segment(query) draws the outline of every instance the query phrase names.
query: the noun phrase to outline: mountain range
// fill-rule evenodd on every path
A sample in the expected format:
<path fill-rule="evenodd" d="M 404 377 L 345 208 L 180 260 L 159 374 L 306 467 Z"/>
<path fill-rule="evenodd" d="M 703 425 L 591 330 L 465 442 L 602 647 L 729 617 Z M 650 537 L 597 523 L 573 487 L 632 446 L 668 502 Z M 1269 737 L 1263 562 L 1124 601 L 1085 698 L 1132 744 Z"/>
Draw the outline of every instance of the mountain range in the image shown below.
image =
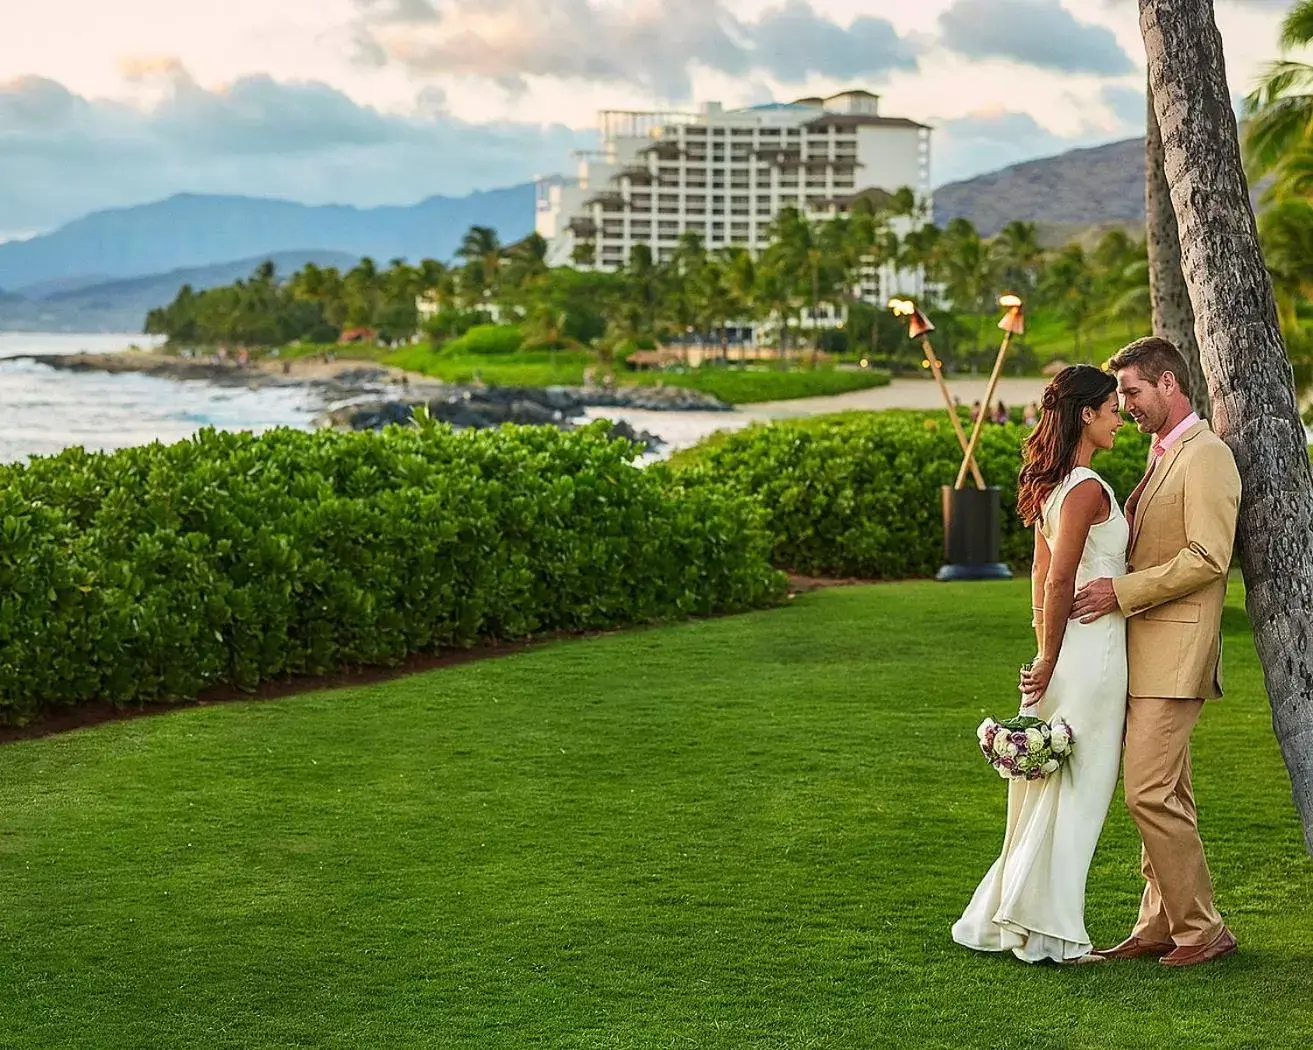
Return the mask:
<path fill-rule="evenodd" d="M 1012 220 L 1025 220 L 1047 226 L 1079 228 L 1097 225 L 1144 221 L 1145 151 L 1143 139 L 1135 138 L 1013 165 L 998 171 L 940 187 L 934 193 L 934 220 L 941 225 L 959 216 L 970 219 L 983 236 L 991 236 Z"/>
<path fill-rule="evenodd" d="M 508 243 L 533 230 L 536 193 L 531 183 L 456 197 L 432 197 L 411 206 L 376 207 L 314 206 L 261 198 L 181 194 L 155 203 L 96 212 L 30 240 L 0 243 L 0 330 L 138 331 L 149 308 L 169 302 L 183 282 L 199 290 L 247 276 L 262 260 L 272 257 L 280 272 L 292 272 L 308 262 L 346 267 L 365 254 L 384 264 L 391 259 L 451 258 L 470 225 L 491 226 Z M 1135 139 L 1024 163 L 936 189 L 934 217 L 941 225 L 958 216 L 969 218 L 987 236 L 1015 218 L 1039 223 L 1045 242 L 1057 243 L 1093 228 L 1143 221 L 1143 140 Z"/>
<path fill-rule="evenodd" d="M 237 261 L 201 267 L 182 268 L 145 276 L 110 280 L 91 278 L 50 281 L 20 289 L 18 294 L 0 292 L 0 330 L 139 332 L 150 309 L 171 302 L 185 283 L 199 290 L 231 283 L 251 275 L 262 262 L 272 261 L 280 274 L 290 274 L 310 263 L 349 269 L 359 258 L 354 254 L 330 251 L 293 251 L 261 254 Z"/>

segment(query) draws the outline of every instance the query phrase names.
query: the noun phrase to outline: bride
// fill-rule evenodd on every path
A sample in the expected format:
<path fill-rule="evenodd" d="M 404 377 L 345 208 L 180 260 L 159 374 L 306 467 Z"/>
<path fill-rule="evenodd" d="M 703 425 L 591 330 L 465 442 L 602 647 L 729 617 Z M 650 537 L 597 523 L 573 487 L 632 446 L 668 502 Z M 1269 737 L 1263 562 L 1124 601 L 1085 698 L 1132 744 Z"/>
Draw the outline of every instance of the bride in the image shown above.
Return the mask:
<path fill-rule="evenodd" d="M 1096 450 L 1111 448 L 1121 422 L 1115 379 L 1094 366 L 1080 365 L 1064 368 L 1045 389 L 1041 421 L 1026 442 L 1018 488 L 1018 511 L 1024 522 L 1036 525 L 1032 596 L 1038 655 L 1022 680 L 1022 711 L 1050 721 L 1061 716 L 1073 727 L 1073 754 L 1059 772 L 1040 781 L 1010 780 L 1003 849 L 951 931 L 955 942 L 982 951 L 1010 951 L 1023 961 L 1096 962 L 1084 920 L 1085 887 L 1089 867 L 1117 781 L 1125 716 L 1127 681 L 1125 621 L 1115 613 L 1091 623 L 1068 622 L 1075 589 L 1090 579 L 1124 575 L 1129 528 L 1111 488 L 1089 465 Z"/>

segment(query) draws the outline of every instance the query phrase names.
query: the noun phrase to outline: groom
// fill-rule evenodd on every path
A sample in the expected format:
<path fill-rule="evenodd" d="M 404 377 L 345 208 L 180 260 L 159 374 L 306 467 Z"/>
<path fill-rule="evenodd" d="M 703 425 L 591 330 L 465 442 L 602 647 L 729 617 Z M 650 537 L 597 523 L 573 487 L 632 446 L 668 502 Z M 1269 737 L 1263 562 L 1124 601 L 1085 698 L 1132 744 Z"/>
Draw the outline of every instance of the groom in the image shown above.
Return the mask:
<path fill-rule="evenodd" d="M 1137 922 L 1130 937 L 1115 947 L 1095 953 L 1110 959 L 1158 958 L 1163 965 L 1178 967 L 1206 963 L 1235 953 L 1237 944 L 1215 907 L 1210 876 L 1199 833 L 1191 781 L 1189 740 L 1205 700 L 1221 696 L 1221 619 L 1240 496 L 1240 479 L 1230 450 L 1193 411 L 1184 383 L 1187 374 L 1181 353 L 1165 339 L 1149 337 L 1130 344 L 1115 355 L 1107 366 L 1117 377 L 1124 408 L 1142 432 L 1155 435 L 1147 472 L 1127 501 L 1126 516 L 1131 526 L 1127 576 L 1091 581 L 1077 593 L 1071 615 L 1086 623 L 1119 609 L 1127 619 L 1129 690 L 1124 752 L 1125 799 L 1143 840 L 1142 869 L 1146 882 Z"/>

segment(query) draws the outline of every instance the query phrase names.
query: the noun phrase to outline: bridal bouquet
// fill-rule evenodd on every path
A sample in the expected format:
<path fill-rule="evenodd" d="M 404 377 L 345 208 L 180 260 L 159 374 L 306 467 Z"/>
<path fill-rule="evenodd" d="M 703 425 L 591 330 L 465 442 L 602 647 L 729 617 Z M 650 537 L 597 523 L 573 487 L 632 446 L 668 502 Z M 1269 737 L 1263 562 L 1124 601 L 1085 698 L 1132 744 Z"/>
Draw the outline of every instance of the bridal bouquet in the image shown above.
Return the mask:
<path fill-rule="evenodd" d="M 978 728 L 978 738 L 982 753 L 1002 778 L 1042 779 L 1059 770 L 1072 752 L 1073 734 L 1068 723 L 1059 717 L 1050 724 L 1038 718 L 1020 715 L 1000 722 L 988 717 Z"/>

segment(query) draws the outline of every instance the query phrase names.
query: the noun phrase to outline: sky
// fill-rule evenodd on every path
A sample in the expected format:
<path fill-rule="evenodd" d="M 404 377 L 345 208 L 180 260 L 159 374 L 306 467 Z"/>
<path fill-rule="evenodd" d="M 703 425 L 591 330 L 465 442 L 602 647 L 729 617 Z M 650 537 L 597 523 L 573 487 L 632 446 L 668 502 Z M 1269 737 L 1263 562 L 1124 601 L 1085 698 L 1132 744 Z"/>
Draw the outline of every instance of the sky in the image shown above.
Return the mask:
<path fill-rule="evenodd" d="M 143 203 L 181 192 L 281 197 L 310 203 L 407 204 L 435 194 L 458 195 L 573 169 L 572 150 L 591 147 L 600 109 L 694 109 L 710 99 L 731 107 L 862 87 L 881 95 L 881 112 L 933 125 L 933 179 L 937 185 L 1031 158 L 1142 134 L 1144 59 L 1133 0 L 227 0 L 0 0 L 0 241 L 47 231 L 93 210 Z M 1242 95 L 1277 52 L 1277 30 L 1288 0 L 1215 0 L 1233 93 Z"/>

